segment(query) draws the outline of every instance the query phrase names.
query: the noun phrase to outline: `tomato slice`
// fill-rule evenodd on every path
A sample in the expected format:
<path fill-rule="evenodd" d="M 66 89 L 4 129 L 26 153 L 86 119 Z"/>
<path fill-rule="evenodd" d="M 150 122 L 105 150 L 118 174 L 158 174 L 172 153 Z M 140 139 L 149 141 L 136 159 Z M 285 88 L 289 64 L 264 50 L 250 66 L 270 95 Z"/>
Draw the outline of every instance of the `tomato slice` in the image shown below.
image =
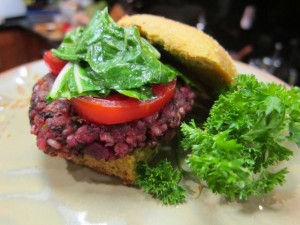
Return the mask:
<path fill-rule="evenodd" d="M 50 70 L 54 75 L 58 75 L 59 73 L 67 63 L 67 61 L 60 59 L 55 56 L 50 52 L 52 51 L 46 51 L 43 57 L 44 61 Z"/>
<path fill-rule="evenodd" d="M 156 98 L 152 100 L 141 101 L 118 94 L 113 95 L 106 98 L 97 98 L 85 96 L 84 97 L 72 98 L 71 102 L 76 112 L 83 118 L 92 122 L 99 124 L 103 124 L 107 125 L 118 124 L 127 122 L 147 117 L 161 110 L 173 97 L 175 92 L 176 84 L 176 78 L 175 80 L 166 84 L 153 85 L 152 89 L 154 94 L 156 95 Z"/>

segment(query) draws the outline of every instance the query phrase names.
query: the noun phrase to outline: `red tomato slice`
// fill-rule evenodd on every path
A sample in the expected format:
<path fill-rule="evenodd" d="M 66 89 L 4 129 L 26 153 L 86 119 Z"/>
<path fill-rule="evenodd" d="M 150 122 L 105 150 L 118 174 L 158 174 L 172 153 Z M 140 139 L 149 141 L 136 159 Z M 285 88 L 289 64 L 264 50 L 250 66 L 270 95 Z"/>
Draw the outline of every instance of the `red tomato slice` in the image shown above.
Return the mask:
<path fill-rule="evenodd" d="M 164 106 L 173 98 L 175 91 L 176 84 L 176 80 L 166 84 L 153 85 L 152 89 L 154 93 L 157 97 L 152 100 L 140 101 L 136 99 L 127 97 L 119 94 L 113 95 L 107 98 L 96 98 L 85 96 L 71 99 L 71 102 L 77 113 L 83 118 L 92 122 L 99 124 L 103 124 L 107 125 L 123 123 L 147 117 L 159 111 Z"/>
<path fill-rule="evenodd" d="M 55 56 L 50 52 L 52 51 L 46 51 L 44 54 L 43 58 L 46 64 L 50 70 L 54 75 L 58 75 L 59 73 L 62 69 L 67 63 L 67 61 L 60 59 Z"/>

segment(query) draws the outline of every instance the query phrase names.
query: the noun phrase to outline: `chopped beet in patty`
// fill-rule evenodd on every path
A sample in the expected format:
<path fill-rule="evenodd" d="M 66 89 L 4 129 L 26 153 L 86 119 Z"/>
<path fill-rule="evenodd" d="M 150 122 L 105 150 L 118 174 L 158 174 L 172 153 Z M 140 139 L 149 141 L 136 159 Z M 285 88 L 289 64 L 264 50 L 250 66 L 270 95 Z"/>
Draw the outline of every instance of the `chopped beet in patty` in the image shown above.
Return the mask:
<path fill-rule="evenodd" d="M 31 128 L 31 133 L 37 136 L 37 145 L 39 149 L 52 156 L 60 156 L 71 159 L 73 155 L 77 155 L 87 154 L 97 159 L 101 159 L 110 160 L 122 157 L 131 152 L 136 148 L 141 148 L 146 147 L 155 148 L 157 144 L 168 139 L 173 134 L 175 129 L 178 128 L 185 114 L 190 111 L 194 101 L 195 95 L 191 88 L 186 85 L 178 84 L 173 99 L 165 106 L 160 111 L 149 117 L 121 124 L 113 125 L 104 125 L 92 123 L 79 117 L 73 109 L 69 100 L 63 99 L 56 100 L 49 104 L 44 100 L 54 82 L 55 76 L 51 74 L 47 74 L 37 82 L 33 88 L 29 113 Z"/>

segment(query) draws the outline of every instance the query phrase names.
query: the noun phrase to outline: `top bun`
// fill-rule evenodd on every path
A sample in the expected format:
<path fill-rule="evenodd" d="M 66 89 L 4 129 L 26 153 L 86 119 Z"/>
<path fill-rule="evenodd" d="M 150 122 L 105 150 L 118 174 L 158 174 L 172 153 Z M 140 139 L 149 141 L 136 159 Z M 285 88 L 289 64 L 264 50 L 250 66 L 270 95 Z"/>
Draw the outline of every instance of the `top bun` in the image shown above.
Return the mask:
<path fill-rule="evenodd" d="M 223 86 L 231 82 L 233 78 L 237 73 L 233 60 L 225 49 L 214 39 L 200 30 L 194 27 L 159 16 L 143 14 L 138 14 L 130 16 L 125 16 L 118 21 L 119 25 L 124 26 L 137 26 L 142 36 L 159 49 L 164 51 L 171 56 L 173 60 L 177 62 L 180 70 L 188 76 L 199 85 L 204 86 L 209 93 L 213 93 L 220 89 Z"/>

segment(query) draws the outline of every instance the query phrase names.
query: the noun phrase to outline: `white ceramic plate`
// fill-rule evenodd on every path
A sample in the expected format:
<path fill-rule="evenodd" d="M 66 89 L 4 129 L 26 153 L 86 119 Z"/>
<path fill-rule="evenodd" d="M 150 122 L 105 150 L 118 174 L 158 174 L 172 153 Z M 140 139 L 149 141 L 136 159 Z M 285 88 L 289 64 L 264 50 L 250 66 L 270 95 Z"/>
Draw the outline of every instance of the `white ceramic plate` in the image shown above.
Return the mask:
<path fill-rule="evenodd" d="M 286 225 L 299 224 L 300 214 L 300 157 L 295 148 L 295 156 L 287 164 L 290 171 L 287 177 L 287 182 L 283 187 L 279 187 L 273 192 L 260 198 L 253 198 L 245 202 L 227 202 L 205 189 L 199 197 L 189 195 L 187 202 L 175 207 L 163 205 L 138 189 L 122 185 L 117 181 L 68 162 L 62 159 L 49 157 L 37 149 L 34 136 L 30 134 L 30 128 L 27 114 L 31 89 L 35 81 L 48 71 L 41 60 L 4 72 L 0 77 L 0 225 L 61 225 L 142 225 L 158 224 L 171 225 L 230 224 L 272 224 Z M 254 73 L 261 80 L 279 82 L 279 80 L 270 75 L 241 63 L 237 63 L 238 70 L 243 73 Z"/>

